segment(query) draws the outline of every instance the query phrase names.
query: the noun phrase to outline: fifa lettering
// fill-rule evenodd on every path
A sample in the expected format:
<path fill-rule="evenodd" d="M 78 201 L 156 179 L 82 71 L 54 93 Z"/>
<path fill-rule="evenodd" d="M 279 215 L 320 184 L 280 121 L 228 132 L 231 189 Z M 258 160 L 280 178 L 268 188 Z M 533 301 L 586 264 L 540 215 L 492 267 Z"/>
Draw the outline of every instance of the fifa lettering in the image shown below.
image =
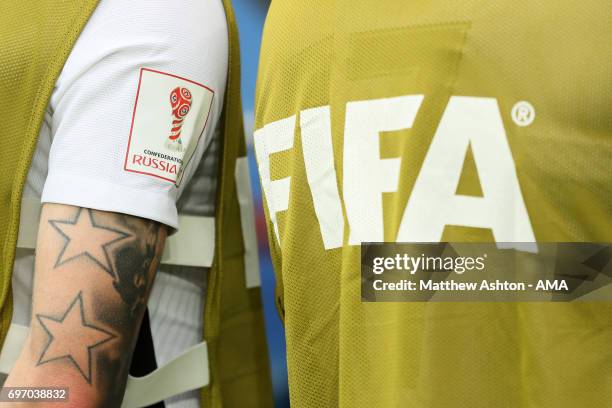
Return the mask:
<path fill-rule="evenodd" d="M 510 243 L 519 242 L 510 247 L 533 252 L 536 244 L 521 245 L 520 243 L 535 243 L 535 238 L 520 188 L 497 101 L 493 98 L 463 97 L 451 97 L 433 139 L 418 176 L 400 225 L 397 240 L 401 242 L 440 242 L 446 224 L 491 229 L 496 242 Z M 468 147 L 471 147 L 483 193 L 482 197 L 455 195 Z"/>
<path fill-rule="evenodd" d="M 497 100 L 493 98 L 453 96 L 449 101 L 434 135 L 403 213 L 396 241 L 401 242 L 436 242 L 441 241 L 445 226 L 450 225 L 491 229 L 496 241 L 521 250 L 536 251 L 535 237 L 520 187 Z M 348 245 L 358 245 L 362 242 L 380 242 L 385 240 L 382 194 L 397 192 L 401 181 L 399 173 L 402 157 L 380 158 L 380 133 L 411 128 L 424 99 L 424 95 L 408 95 L 392 98 L 347 102 L 343 143 L 342 182 L 339 190 L 332 145 L 330 106 L 309 109 L 301 112 L 299 121 L 306 174 L 325 249 L 341 248 L 345 229 L 342 208 L 346 211 L 349 229 Z M 291 177 L 272 180 L 270 172 L 270 155 L 293 148 L 296 120 L 296 115 L 270 123 L 254 132 L 255 149 L 269 214 L 277 240 L 281 242 L 276 214 L 288 210 Z M 482 192 L 481 197 L 456 194 L 466 155 L 471 147 Z"/>
<path fill-rule="evenodd" d="M 330 108 L 327 106 L 301 111 L 300 118 L 301 136 L 306 174 L 313 198 L 314 207 L 318 220 L 325 249 L 331 249 L 343 246 L 344 218 L 337 182 L 332 143 L 330 117 Z"/>
<path fill-rule="evenodd" d="M 255 132 L 255 136 L 256 154 L 259 165 L 262 188 L 266 198 L 269 212 L 269 216 L 274 227 L 274 231 L 278 242 L 280 242 L 276 213 L 288 210 L 290 184 L 290 176 L 279 180 L 271 180 L 269 158 L 271 154 L 291 149 L 293 145 L 295 126 L 295 115 L 288 118 L 274 122 Z"/>
<path fill-rule="evenodd" d="M 399 180 L 400 158 L 380 159 L 380 132 L 411 128 L 423 99 L 423 95 L 414 95 L 368 101 L 348 102 L 346 108 L 346 116 L 344 137 L 343 182 L 345 206 L 350 228 L 349 245 L 357 245 L 364 241 L 384 242 L 382 199 L 382 193 L 397 192 Z"/>

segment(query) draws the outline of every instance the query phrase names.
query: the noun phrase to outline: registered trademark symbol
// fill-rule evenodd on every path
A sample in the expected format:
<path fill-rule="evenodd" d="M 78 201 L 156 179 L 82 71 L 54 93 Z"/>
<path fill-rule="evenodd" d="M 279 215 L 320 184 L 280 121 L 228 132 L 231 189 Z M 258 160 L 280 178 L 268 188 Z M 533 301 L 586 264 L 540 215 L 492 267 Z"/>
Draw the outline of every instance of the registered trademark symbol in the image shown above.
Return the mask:
<path fill-rule="evenodd" d="M 513 120 L 517 125 L 522 127 L 529 126 L 534 120 L 536 115 L 533 105 L 526 101 L 519 101 L 514 105 L 512 109 L 511 114 Z"/>

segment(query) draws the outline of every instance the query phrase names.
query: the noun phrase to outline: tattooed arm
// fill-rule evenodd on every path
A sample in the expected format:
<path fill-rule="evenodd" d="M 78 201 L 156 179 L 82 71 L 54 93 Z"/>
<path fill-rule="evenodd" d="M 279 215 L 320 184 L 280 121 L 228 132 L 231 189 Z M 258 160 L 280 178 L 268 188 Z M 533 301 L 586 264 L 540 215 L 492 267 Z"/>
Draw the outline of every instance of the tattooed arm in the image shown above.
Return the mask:
<path fill-rule="evenodd" d="M 133 349 L 166 237 L 166 227 L 156 222 L 126 215 L 55 204 L 45 204 L 42 211 L 36 255 L 32 327 L 24 349 L 4 386 L 55 387 L 69 387 L 69 403 L 56 404 L 62 407 L 119 407 L 122 399 Z"/>

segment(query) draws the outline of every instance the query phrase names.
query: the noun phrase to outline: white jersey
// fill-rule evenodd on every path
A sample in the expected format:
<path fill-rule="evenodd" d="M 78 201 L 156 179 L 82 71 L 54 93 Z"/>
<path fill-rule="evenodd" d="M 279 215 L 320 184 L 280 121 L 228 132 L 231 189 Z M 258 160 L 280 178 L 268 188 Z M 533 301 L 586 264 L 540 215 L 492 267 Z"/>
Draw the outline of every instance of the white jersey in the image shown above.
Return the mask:
<path fill-rule="evenodd" d="M 75 45 L 57 81 L 48 106 L 22 198 L 123 213 L 158 221 L 176 229 L 179 212 L 210 216 L 214 215 L 218 156 L 218 124 L 223 105 L 228 59 L 228 38 L 225 14 L 221 0 L 101 0 Z M 152 330 L 158 365 L 162 365 L 188 347 L 202 341 L 205 269 L 162 266 L 156 279 L 149 304 Z M 13 322 L 30 325 L 34 255 L 32 251 L 18 249 L 13 272 L 14 308 Z M 168 406 L 198 407 L 198 391 L 172 398 Z M 22 225 L 33 221 L 22 218 Z"/>

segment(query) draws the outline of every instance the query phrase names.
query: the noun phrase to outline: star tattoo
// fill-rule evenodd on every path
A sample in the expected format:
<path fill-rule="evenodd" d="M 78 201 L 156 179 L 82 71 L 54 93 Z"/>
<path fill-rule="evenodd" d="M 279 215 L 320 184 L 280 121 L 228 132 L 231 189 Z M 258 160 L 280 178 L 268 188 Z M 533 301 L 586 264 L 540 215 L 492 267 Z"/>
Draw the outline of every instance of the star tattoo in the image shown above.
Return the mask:
<path fill-rule="evenodd" d="M 58 319 L 53 317 L 37 314 L 36 316 L 49 338 L 38 361 L 37 366 L 54 361 L 65 359 L 71 362 L 78 370 L 87 382 L 91 385 L 92 363 L 92 355 L 93 349 L 116 337 L 114 334 L 86 322 L 84 312 L 82 292 L 79 292 L 62 317 Z"/>
<path fill-rule="evenodd" d="M 65 239 L 65 243 L 57 259 L 54 268 L 81 256 L 85 256 L 89 258 L 115 279 L 116 278 L 108 252 L 108 247 L 116 242 L 132 236 L 125 232 L 115 229 L 97 225 L 93 217 L 93 212 L 88 209 L 79 208 L 75 219 L 71 221 L 50 220 L 49 222 L 56 231 Z"/>

